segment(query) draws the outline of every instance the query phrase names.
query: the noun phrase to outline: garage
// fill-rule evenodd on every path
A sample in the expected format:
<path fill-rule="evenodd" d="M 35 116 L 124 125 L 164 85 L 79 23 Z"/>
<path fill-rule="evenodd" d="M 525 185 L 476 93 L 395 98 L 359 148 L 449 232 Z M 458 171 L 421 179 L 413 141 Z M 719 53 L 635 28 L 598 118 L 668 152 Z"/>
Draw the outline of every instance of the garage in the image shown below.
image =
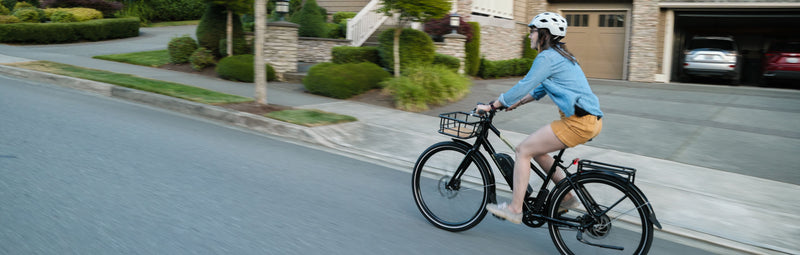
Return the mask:
<path fill-rule="evenodd" d="M 624 79 L 626 52 L 626 41 L 627 11 L 562 11 L 569 25 L 566 38 L 563 40 L 571 52 L 576 55 L 587 77 L 591 78 L 614 79 Z"/>
<path fill-rule="evenodd" d="M 800 9 L 755 9 L 740 9 L 674 9 L 674 27 L 671 81 L 718 84 L 731 84 L 731 81 L 713 78 L 690 76 L 683 69 L 685 53 L 691 39 L 702 36 L 732 37 L 738 47 L 739 61 L 741 75 L 738 84 L 752 86 L 764 86 L 762 75 L 762 67 L 766 51 L 771 43 L 784 40 L 800 40 L 800 29 Z M 766 84 L 770 86 L 786 86 L 786 84 Z"/>

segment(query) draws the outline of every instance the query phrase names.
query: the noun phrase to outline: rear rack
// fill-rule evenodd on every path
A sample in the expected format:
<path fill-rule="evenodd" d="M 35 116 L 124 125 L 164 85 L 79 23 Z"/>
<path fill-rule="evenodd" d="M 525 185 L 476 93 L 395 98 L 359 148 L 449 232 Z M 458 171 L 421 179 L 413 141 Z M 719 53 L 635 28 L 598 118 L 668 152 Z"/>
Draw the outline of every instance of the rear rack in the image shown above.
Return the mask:
<path fill-rule="evenodd" d="M 633 184 L 635 177 L 636 169 L 628 167 L 621 166 L 594 161 L 588 160 L 580 160 L 578 166 L 578 172 L 589 171 L 603 171 L 612 173 L 620 176 L 626 179 Z"/>

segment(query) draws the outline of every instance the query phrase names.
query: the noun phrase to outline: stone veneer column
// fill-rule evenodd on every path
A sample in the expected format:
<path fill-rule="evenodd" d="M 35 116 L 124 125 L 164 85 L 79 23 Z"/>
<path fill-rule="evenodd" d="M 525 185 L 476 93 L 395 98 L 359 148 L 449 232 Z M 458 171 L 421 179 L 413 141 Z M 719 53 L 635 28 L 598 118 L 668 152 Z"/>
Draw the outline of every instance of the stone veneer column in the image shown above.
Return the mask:
<path fill-rule="evenodd" d="M 471 21 L 472 5 L 472 0 L 456 0 L 457 2 L 457 13 L 459 14 L 463 21 L 467 22 Z"/>
<path fill-rule="evenodd" d="M 284 73 L 297 72 L 298 54 L 298 31 L 299 25 L 294 23 L 281 21 L 277 22 L 272 22 L 268 23 L 265 37 L 264 52 L 265 62 L 271 65 L 275 70 L 277 79 L 284 82 Z"/>
<path fill-rule="evenodd" d="M 657 52 L 658 46 L 658 33 L 659 13 L 658 0 L 633 0 L 632 20 L 630 23 L 632 26 L 632 33 L 630 46 L 628 70 L 628 80 L 640 82 L 654 82 L 658 64 Z"/>
<path fill-rule="evenodd" d="M 465 45 L 467 37 L 463 35 L 451 33 L 444 36 L 444 46 L 440 50 L 441 54 L 449 55 L 455 57 L 459 59 L 459 65 L 458 74 L 464 74 L 465 59 L 466 55 L 465 49 Z"/>

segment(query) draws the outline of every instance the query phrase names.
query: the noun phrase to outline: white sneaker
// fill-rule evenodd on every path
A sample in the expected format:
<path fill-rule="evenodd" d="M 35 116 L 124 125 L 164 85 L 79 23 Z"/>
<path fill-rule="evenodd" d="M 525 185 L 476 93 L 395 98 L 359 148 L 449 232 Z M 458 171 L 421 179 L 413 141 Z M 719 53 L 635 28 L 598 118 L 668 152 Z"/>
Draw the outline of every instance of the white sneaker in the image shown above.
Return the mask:
<path fill-rule="evenodd" d="M 522 220 L 522 213 L 514 213 L 509 210 L 508 206 L 505 202 L 501 204 L 487 204 L 486 209 L 493 214 L 515 224 L 521 224 Z"/>

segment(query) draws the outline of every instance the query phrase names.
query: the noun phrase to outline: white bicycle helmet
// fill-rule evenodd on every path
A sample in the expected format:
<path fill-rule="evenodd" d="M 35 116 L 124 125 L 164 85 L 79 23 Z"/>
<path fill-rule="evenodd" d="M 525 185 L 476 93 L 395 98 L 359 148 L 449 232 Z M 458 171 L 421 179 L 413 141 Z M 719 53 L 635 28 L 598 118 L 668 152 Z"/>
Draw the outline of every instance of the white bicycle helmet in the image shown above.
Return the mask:
<path fill-rule="evenodd" d="M 567 25 L 567 21 L 560 15 L 556 13 L 550 12 L 545 12 L 537 15 L 532 19 L 528 26 L 530 27 L 543 28 L 547 28 L 552 35 L 564 37 L 566 34 Z"/>

